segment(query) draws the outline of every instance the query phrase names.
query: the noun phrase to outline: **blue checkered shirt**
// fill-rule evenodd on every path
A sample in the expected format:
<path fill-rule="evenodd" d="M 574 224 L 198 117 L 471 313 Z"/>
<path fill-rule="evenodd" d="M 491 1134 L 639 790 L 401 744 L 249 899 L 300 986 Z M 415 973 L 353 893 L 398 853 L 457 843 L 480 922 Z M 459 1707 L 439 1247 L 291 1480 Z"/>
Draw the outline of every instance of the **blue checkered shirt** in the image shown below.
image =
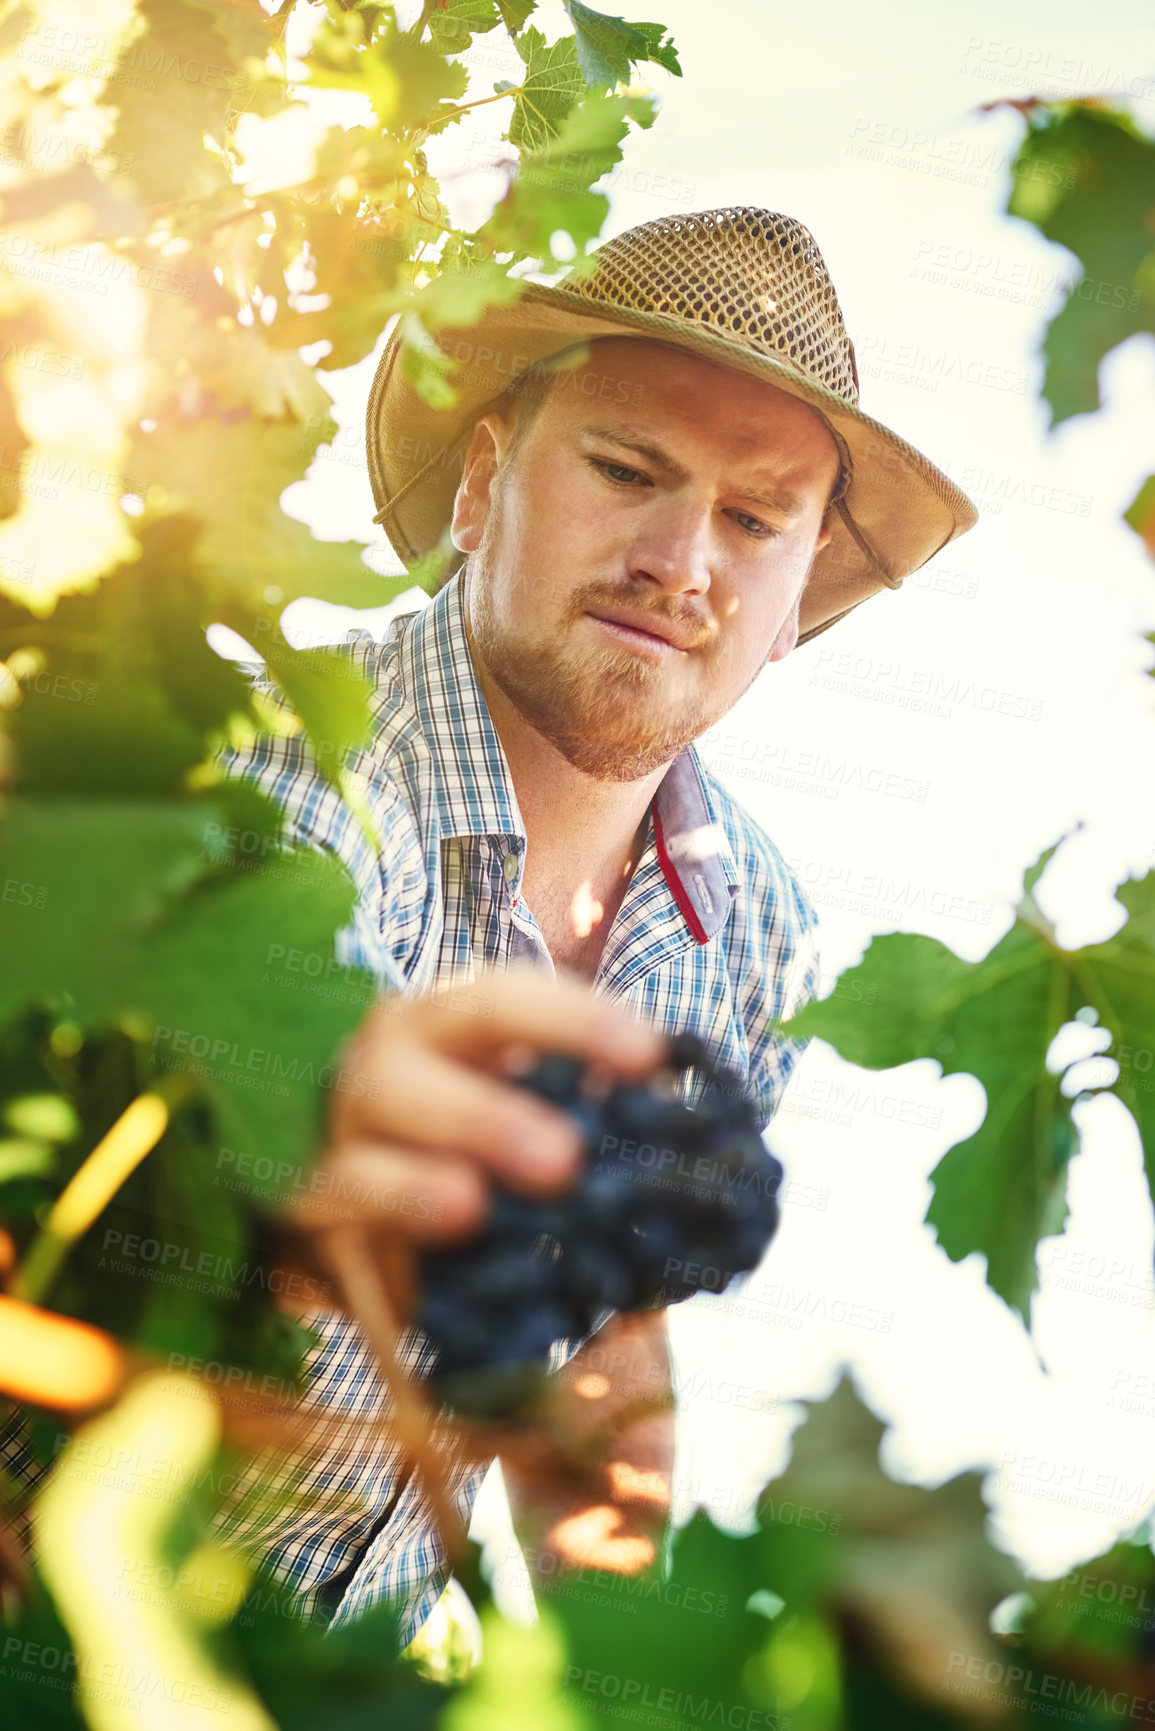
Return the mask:
<path fill-rule="evenodd" d="M 426 608 L 397 620 L 383 646 L 363 636 L 342 650 L 374 685 L 372 742 L 348 761 L 362 781 L 382 848 L 377 853 L 354 814 L 318 770 L 304 736 L 263 736 L 229 771 L 252 780 L 284 809 L 290 838 L 338 854 L 359 890 L 352 926 L 338 940 L 342 960 L 371 970 L 384 992 L 423 993 L 468 981 L 477 969 L 528 959 L 553 972 L 544 939 L 521 893 L 527 838 L 504 754 L 475 676 L 465 632 L 460 578 L 454 578 Z M 692 747 L 671 765 L 652 803 L 646 843 L 606 943 L 592 988 L 662 1030 L 694 1029 L 743 1081 L 769 1123 L 802 1048 L 768 1031 L 813 995 L 817 985 L 816 915 L 776 847 L 710 775 Z M 293 1488 L 287 1511 L 269 1520 L 265 1498 L 242 1499 L 225 1530 L 260 1550 L 267 1564 L 302 1595 L 305 1609 L 343 1623 L 386 1598 L 401 1605 L 403 1641 L 414 1635 L 444 1586 L 448 1571 L 418 1482 L 385 1439 L 366 1443 L 363 1431 L 288 1467 L 268 1457 L 255 1463 L 251 1477 Z M 356 1323 L 328 1312 L 307 1317 L 321 1337 L 309 1358 L 306 1401 L 334 1418 L 384 1416 L 390 1405 L 371 1350 Z M 461 1467 L 449 1487 L 466 1521 L 483 1471 Z M 405 1345 L 411 1375 L 428 1373 L 430 1350 L 416 1332 Z M 581 1343 L 555 1347 L 555 1366 Z"/>

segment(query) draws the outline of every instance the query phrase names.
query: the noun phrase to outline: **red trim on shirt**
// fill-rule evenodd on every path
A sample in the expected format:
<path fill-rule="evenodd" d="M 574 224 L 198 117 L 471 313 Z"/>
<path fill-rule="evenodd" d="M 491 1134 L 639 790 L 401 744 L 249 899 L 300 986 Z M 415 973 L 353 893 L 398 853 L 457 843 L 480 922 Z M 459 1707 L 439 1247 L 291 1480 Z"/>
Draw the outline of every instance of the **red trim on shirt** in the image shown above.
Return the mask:
<path fill-rule="evenodd" d="M 666 881 L 685 919 L 695 941 L 700 945 L 707 944 L 709 938 L 688 896 L 676 867 L 670 859 L 665 845 L 660 817 L 655 805 L 652 812 L 657 856 Z"/>

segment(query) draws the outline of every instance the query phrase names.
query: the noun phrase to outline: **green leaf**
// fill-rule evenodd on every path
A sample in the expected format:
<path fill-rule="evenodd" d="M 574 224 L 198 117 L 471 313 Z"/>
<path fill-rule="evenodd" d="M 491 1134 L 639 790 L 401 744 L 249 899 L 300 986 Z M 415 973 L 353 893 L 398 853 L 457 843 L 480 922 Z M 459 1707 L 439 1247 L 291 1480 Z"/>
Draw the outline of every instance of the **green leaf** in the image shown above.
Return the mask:
<path fill-rule="evenodd" d="M 656 63 L 676 76 L 682 76 L 682 71 L 674 43 L 667 36 L 666 28 L 663 24 L 636 22 L 631 27 L 645 38 L 648 52 L 644 58 Z"/>
<path fill-rule="evenodd" d="M 1008 211 L 1033 223 L 1048 238 L 1068 248 L 1081 262 L 1084 274 L 1049 327 L 1043 344 L 1047 365 L 1043 396 L 1051 405 L 1054 423 L 1099 407 L 1098 366 L 1104 355 L 1136 332 L 1155 330 L 1155 275 L 1150 213 L 1155 204 L 1155 142 L 1141 135 L 1128 115 L 1108 112 L 1093 104 L 1071 103 L 1045 109 L 1032 121 L 1015 163 Z"/>
<path fill-rule="evenodd" d="M 700 1514 L 675 1536 L 669 1570 L 630 1576 L 612 1575 L 592 1567 L 560 1575 L 555 1593 L 543 1586 L 539 1594 L 543 1609 L 565 1636 L 567 1685 L 558 1698 L 581 1727 L 628 1725 L 631 1711 L 645 1713 L 659 1725 L 758 1724 L 746 1684 L 748 1664 L 765 1639 L 765 1620 L 746 1604 L 765 1580 L 758 1537 L 737 1538 L 722 1533 Z M 604 1696 L 599 1693 L 602 1677 L 613 1679 Z"/>
<path fill-rule="evenodd" d="M 495 262 L 483 262 L 463 271 L 443 270 L 430 284 L 397 303 L 416 314 L 426 332 L 474 324 L 492 307 L 510 304 L 520 296 L 526 286 L 523 281 L 510 276 L 504 266 Z"/>
<path fill-rule="evenodd" d="M 125 1022 L 150 1027 L 155 1056 L 162 1069 L 195 1069 L 217 1107 L 222 1138 L 233 1148 L 300 1163 L 311 1157 L 321 1090 L 336 1077 L 328 1067 L 339 1042 L 351 1032 L 374 999 L 374 986 L 365 974 L 334 962 L 334 936 L 348 921 L 354 890 L 342 866 L 324 855 L 261 849 L 247 870 L 220 871 L 230 840 L 227 814 L 214 804 L 14 802 L 0 831 L 0 880 L 17 886 L 10 900 L 0 899 L 0 948 L 6 959 L 0 982 L 0 1026 L 32 1003 L 60 1007 L 84 1030 Z"/>
<path fill-rule="evenodd" d="M 462 53 L 469 45 L 474 35 L 488 32 L 497 27 L 502 20 L 495 0 L 444 0 L 444 4 L 437 7 L 431 12 L 428 23 L 432 45 L 442 54 Z"/>
<path fill-rule="evenodd" d="M 1120 1074 L 1110 1089 L 1122 1100 L 1137 1122 L 1143 1146 L 1148 1185 L 1155 1198 L 1155 872 L 1123 883 L 1114 892 L 1130 917 L 1113 939 L 1073 954 L 1072 967 L 1082 1000 L 1097 1010 L 1099 1023 L 1112 1031 L 1113 1041 L 1106 1054 L 1120 1064 Z"/>
<path fill-rule="evenodd" d="M 208 605 L 190 563 L 191 524 L 175 516 L 143 529 L 140 562 L 115 572 L 91 594 L 64 598 L 47 620 L 0 600 L 0 652 L 27 659 L 21 702 L 8 716 L 8 728 L 16 745 L 18 785 L 27 793 L 113 797 L 166 796 L 179 790 L 185 773 L 209 755 L 211 736 L 251 706 L 247 680 L 209 649 L 203 630 Z"/>
<path fill-rule="evenodd" d="M 559 230 L 568 233 L 581 254 L 599 234 L 608 210 L 608 198 L 590 189 L 621 160 L 621 144 L 631 120 L 645 127 L 652 123 L 655 108 L 648 99 L 622 97 L 599 93 L 588 96 L 565 116 L 552 140 L 538 149 L 523 152 L 519 170 L 507 193 L 478 234 L 478 239 L 496 252 L 551 257 L 550 237 Z"/>
<path fill-rule="evenodd" d="M 968 1072 L 981 1081 L 988 1100 L 980 1130 L 948 1151 L 931 1176 L 935 1192 L 927 1217 L 952 1261 L 978 1250 L 987 1257 L 987 1283 L 1027 1320 L 1036 1280 L 1036 1244 L 1041 1237 L 1059 1232 L 1066 1217 L 1066 1169 L 1078 1143 L 1069 1101 L 1060 1090 L 1061 1077 L 1046 1070 L 1046 1054 L 1058 1030 L 1083 1006 L 1092 1006 L 1114 1037 L 1113 1052 L 1124 1066 L 1113 1089 L 1135 1115 L 1147 1153 L 1149 1182 L 1155 1195 L 1155 1102 L 1140 1067 L 1155 1041 L 1151 1012 L 1155 967 L 1155 874 L 1116 892 L 1133 917 L 1113 941 L 1082 951 L 1062 951 L 1040 920 L 1029 890 L 1020 904 L 1013 927 L 982 962 L 964 962 L 936 940 L 906 933 L 874 938 L 861 965 L 841 975 L 835 995 L 809 1005 L 787 1025 L 792 1035 L 818 1034 L 851 1061 L 876 1070 L 926 1057 L 937 1058 L 945 1074 Z M 1049 850 L 1026 876 L 1031 890 L 1053 849 Z"/>
<path fill-rule="evenodd" d="M 419 41 L 407 32 L 401 32 L 391 20 L 374 41 L 368 52 L 385 63 L 396 81 L 395 105 L 390 113 L 379 109 L 379 118 L 395 130 L 405 131 L 417 127 L 423 130 L 436 130 L 438 106 L 457 102 L 466 92 L 469 74 L 463 64 L 445 59 L 437 47 Z"/>
<path fill-rule="evenodd" d="M 796 1614 L 815 1654 L 843 1651 L 843 1664 L 869 1656 L 894 1679 L 906 1701 L 945 1706 L 943 1691 L 958 1652 L 989 1662 L 998 1654 L 988 1626 L 991 1610 L 1023 1580 L 1010 1559 L 990 1546 L 979 1473 L 965 1473 L 932 1490 L 894 1481 L 878 1463 L 883 1429 L 845 1377 L 828 1400 L 809 1406 L 807 1419 L 794 1434 L 789 1468 L 765 1490 L 759 1505 L 761 1578 Z M 751 1671 L 773 1685 L 794 1674 L 796 1627 L 784 1611 L 773 1621 L 767 1648 Z M 827 1659 L 811 1669 L 819 1699 L 832 1663 Z"/>
<path fill-rule="evenodd" d="M 1155 476 L 1151 476 L 1143 484 L 1131 505 L 1124 514 L 1124 520 L 1143 540 L 1148 552 L 1155 556 Z"/>
<path fill-rule="evenodd" d="M 377 576 L 363 563 L 361 544 L 317 541 L 305 525 L 287 516 L 278 502 L 287 485 L 302 478 L 319 441 L 336 433 L 332 421 L 305 427 L 292 422 L 266 422 L 245 416 L 226 424 L 204 419 L 140 435 L 132 457 L 132 472 L 140 488 L 158 490 L 148 501 L 150 509 L 193 515 L 203 527 L 197 546 L 197 563 L 209 591 L 222 609 L 235 599 L 257 611 L 263 610 L 268 590 L 276 607 L 305 594 L 355 607 L 381 606 L 397 592 L 397 580 Z"/>
<path fill-rule="evenodd" d="M 592 86 L 626 84 L 630 81 L 632 63 L 654 61 L 679 76 L 681 71 L 672 42 L 665 42 L 666 28 L 659 24 L 637 23 L 597 12 L 577 0 L 565 0 L 566 10 L 574 27 L 577 57 L 585 82 Z"/>
<path fill-rule="evenodd" d="M 527 28 L 517 40 L 516 46 L 526 66 L 526 75 L 516 95 L 508 135 L 509 141 L 523 151 L 545 150 L 558 133 L 565 118 L 584 93 L 585 85 L 578 63 L 574 37 L 564 37 L 550 45 L 536 28 Z"/>
<path fill-rule="evenodd" d="M 620 18 L 600 13 L 582 4 L 580 0 L 565 0 L 566 10 L 574 27 L 577 59 L 586 83 L 591 86 L 612 85 L 629 82 L 631 61 L 648 58 L 648 39 L 633 25 Z"/>
<path fill-rule="evenodd" d="M 13 801 L 0 824 L 0 879 L 16 888 L 0 899 L 0 948 L 6 963 L 0 974 L 0 1026 L 33 1002 L 71 1008 L 80 1026 L 93 1026 L 117 1016 L 123 987 L 147 936 L 162 925 L 173 907 L 223 851 L 215 831 L 223 831 L 218 814 L 208 806 L 161 802 L 63 801 L 52 802 Z"/>
<path fill-rule="evenodd" d="M 52 1176 L 57 1168 L 58 1158 L 56 1150 L 48 1143 L 24 1136 L 20 1137 L 0 1137 L 0 1185 L 19 1180 Z"/>
<path fill-rule="evenodd" d="M 74 1106 L 65 1096 L 53 1094 L 27 1095 L 10 1100 L 4 1107 L 3 1118 L 6 1125 L 18 1134 L 48 1142 L 69 1142 L 79 1134 L 80 1124 Z"/>
<path fill-rule="evenodd" d="M 537 0 L 496 0 L 504 24 L 510 35 L 515 36 L 522 30 L 528 18 L 536 8 Z"/>
<path fill-rule="evenodd" d="M 457 400 L 452 381 L 455 368 L 452 358 L 441 350 L 417 318 L 411 315 L 403 315 L 399 326 L 402 336 L 401 366 L 405 375 L 426 403 L 438 410 L 452 408 Z"/>
<path fill-rule="evenodd" d="M 228 170 L 222 153 L 235 100 L 233 86 L 242 86 L 245 78 L 233 59 L 233 45 L 220 34 L 208 9 L 182 0 L 140 0 L 136 14 L 146 27 L 125 49 L 108 87 L 109 101 L 119 113 L 108 147 L 116 159 L 130 164 L 132 177 L 145 202 L 226 196 L 229 186 Z M 264 54 L 268 45 L 268 29 L 258 11 L 253 18 L 260 32 L 253 39 L 253 52 Z M 205 148 L 206 134 L 216 142 L 216 152 Z M 130 100 L 118 101 L 119 92 L 131 92 Z"/>
<path fill-rule="evenodd" d="M 358 804 L 355 785 L 344 775 L 348 754 L 367 744 L 370 738 L 369 704 L 375 689 L 370 678 L 338 654 L 321 651 L 295 651 L 277 637 L 266 648 L 267 665 L 306 730 L 318 768 L 338 790 L 351 794 L 355 808 Z"/>

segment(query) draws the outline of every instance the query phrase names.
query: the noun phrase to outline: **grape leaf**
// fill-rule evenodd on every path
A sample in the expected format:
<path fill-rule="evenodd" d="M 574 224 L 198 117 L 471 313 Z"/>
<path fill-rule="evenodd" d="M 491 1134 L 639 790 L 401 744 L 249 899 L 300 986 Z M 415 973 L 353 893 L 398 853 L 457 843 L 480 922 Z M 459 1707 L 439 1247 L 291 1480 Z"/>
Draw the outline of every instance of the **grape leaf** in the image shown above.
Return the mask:
<path fill-rule="evenodd" d="M 547 258 L 551 255 L 550 238 L 557 230 L 568 233 L 581 253 L 598 235 L 608 209 L 607 197 L 590 189 L 621 160 L 621 143 L 631 120 L 644 127 L 651 125 L 655 111 L 648 99 L 596 94 L 587 97 L 564 117 L 554 138 L 539 149 L 523 152 L 520 170 L 486 224 L 478 232 L 478 239 L 498 253 L 520 253 Z"/>
<path fill-rule="evenodd" d="M 586 83 L 592 86 L 629 82 L 631 60 L 648 58 L 647 38 L 623 19 L 600 13 L 582 4 L 580 0 L 565 0 L 566 9 L 574 28 L 577 59 Z"/>
<path fill-rule="evenodd" d="M 200 1066 L 225 1140 L 233 1147 L 299 1164 L 312 1154 L 314 1107 L 337 1045 L 356 1025 L 374 998 L 369 977 L 333 962 L 335 933 L 346 923 L 353 901 L 353 885 L 334 859 L 311 853 L 283 854 L 263 848 L 251 868 L 222 873 L 219 863 L 228 850 L 228 817 L 218 804 L 13 801 L 0 832 L 0 882 L 13 888 L 0 899 L 0 947 L 6 958 L 0 985 L 0 1025 L 32 1003 L 63 1008 L 80 1027 L 96 1029 L 130 1019 L 150 1025 L 156 1059 L 165 1070 Z M 290 949 L 301 963 L 296 971 L 287 964 Z"/>
<path fill-rule="evenodd" d="M 91 1025 L 116 1014 L 118 985 L 143 941 L 223 849 L 212 850 L 210 825 L 223 828 L 219 812 L 204 805 L 147 802 L 58 801 L 12 801 L 0 826 L 0 874 L 7 892 L 0 896 L 0 948 L 6 960 L 0 976 L 0 1025 L 31 1003 L 74 1004 L 78 1015 Z"/>
<path fill-rule="evenodd" d="M 1052 408 L 1053 424 L 1099 408 L 1098 365 L 1107 353 L 1136 332 L 1155 331 L 1155 248 L 1149 216 L 1155 204 L 1155 143 L 1141 135 L 1129 117 L 1089 104 L 1073 103 L 1033 118 L 1015 163 L 1008 212 L 1032 222 L 1048 238 L 1074 251 L 1083 266 L 1083 275 L 1048 328 L 1043 345 L 1047 363 L 1042 395 Z"/>
<path fill-rule="evenodd" d="M 673 40 L 667 37 L 666 28 L 663 24 L 634 21 L 632 28 L 645 38 L 648 52 L 644 58 L 662 66 L 666 70 L 676 76 L 682 76 L 680 63 Z"/>
<path fill-rule="evenodd" d="M 585 82 L 592 86 L 628 84 L 631 77 L 631 64 L 641 61 L 656 61 L 680 76 L 680 68 L 672 44 L 663 42 L 665 31 L 662 25 L 631 23 L 621 18 L 594 11 L 579 0 L 565 0 L 566 9 L 574 28 L 577 59 Z"/>
<path fill-rule="evenodd" d="M 952 1261 L 979 1250 L 987 1257 L 987 1283 L 1026 1320 L 1037 1279 L 1035 1253 L 1039 1238 L 1060 1231 L 1066 1216 L 1066 1169 L 1078 1143 L 1071 1106 L 1044 1062 L 1054 1036 L 1081 1006 L 1092 1005 L 1128 1060 L 1155 1044 L 1150 1012 L 1155 906 L 1155 873 L 1116 892 L 1133 919 L 1109 944 L 1071 953 L 1060 949 L 1037 913 L 1031 894 L 1043 861 L 1034 867 L 1011 929 L 981 963 L 964 962 L 938 941 L 911 933 L 875 937 L 860 965 L 842 974 L 837 994 L 808 1005 L 786 1025 L 793 1036 L 820 1035 L 851 1061 L 876 1070 L 927 1057 L 937 1058 L 944 1074 L 970 1072 L 984 1085 L 987 1113 L 977 1133 L 948 1150 L 931 1176 L 935 1191 L 927 1217 Z M 1149 1185 L 1155 1195 L 1155 1124 L 1141 1073 L 1122 1071 L 1114 1089 L 1136 1115 L 1147 1151 Z"/>
<path fill-rule="evenodd" d="M 511 36 L 515 36 L 524 26 L 528 18 L 536 8 L 537 0 L 495 0 L 506 28 Z"/>
<path fill-rule="evenodd" d="M 130 469 L 139 487 L 158 489 L 154 507 L 197 516 L 203 529 L 197 548 L 198 565 L 223 607 L 234 598 L 259 610 L 270 586 L 279 605 L 304 594 L 357 607 L 380 606 L 406 585 L 406 580 L 379 577 L 364 564 L 359 543 L 318 542 L 306 526 L 285 515 L 278 500 L 286 487 L 302 477 L 319 439 L 336 433 L 331 421 L 312 426 L 287 421 L 265 422 L 244 416 L 223 424 L 207 418 L 138 435 Z"/>
<path fill-rule="evenodd" d="M 1075 953 L 1071 962 L 1081 1001 L 1097 1009 L 1099 1023 L 1111 1030 L 1114 1037 L 1106 1055 L 1119 1063 L 1119 1076 L 1110 1088 L 1123 1102 L 1139 1125 L 1149 1189 L 1155 1197 L 1155 873 L 1122 883 L 1114 893 L 1129 915 L 1128 921 L 1112 939 Z"/>
<path fill-rule="evenodd" d="M 196 528 L 176 516 L 142 530 L 142 559 L 112 574 L 93 594 L 64 598 L 48 619 L 38 619 L 12 604 L 0 600 L 0 644 L 18 669 L 26 661 L 21 702 L 7 714 L 7 728 L 18 750 L 17 781 L 22 790 L 36 795 L 77 793 L 88 797 L 163 797 L 179 792 L 183 775 L 210 755 L 213 734 L 223 731 L 232 716 L 251 712 L 249 685 L 240 672 L 209 649 L 202 627 L 212 616 L 202 589 L 190 567 L 190 543 Z"/>
<path fill-rule="evenodd" d="M 529 151 L 544 150 L 557 135 L 566 116 L 584 94 L 585 84 L 578 63 L 574 37 L 564 37 L 550 45 L 536 28 L 527 28 L 517 40 L 516 47 L 526 65 L 526 76 L 516 91 L 508 138 L 516 147 Z"/>
<path fill-rule="evenodd" d="M 809 1405 L 807 1419 L 794 1434 L 790 1465 L 766 1490 L 759 1504 L 761 1582 L 783 1598 L 818 1651 L 838 1653 L 842 1630 L 852 1626 L 856 1635 L 845 1656 L 866 1646 L 909 1698 L 942 1705 L 944 1685 L 958 1652 L 993 1660 L 998 1652 L 988 1627 L 991 1610 L 1023 1580 L 1011 1560 L 988 1543 L 980 1474 L 964 1473 L 932 1490 L 898 1482 L 882 1471 L 878 1456 L 884 1430 L 845 1377 L 827 1400 Z M 754 1671 L 778 1682 L 798 1653 L 798 1631 L 784 1614 L 772 1624 L 771 1640 Z"/>
<path fill-rule="evenodd" d="M 371 679 L 339 655 L 318 651 L 295 651 L 278 636 L 266 645 L 266 663 L 308 734 L 316 763 L 323 774 L 338 788 L 351 794 L 354 807 L 360 805 L 353 785 L 346 782 L 343 772 L 348 752 L 368 743 L 370 735 L 369 702 L 375 690 Z"/>
<path fill-rule="evenodd" d="M 443 0 L 443 4 L 433 9 L 428 20 L 431 44 L 442 54 L 462 53 L 469 45 L 475 34 L 487 33 L 497 27 L 501 20 L 495 0 Z"/>
<path fill-rule="evenodd" d="M 232 83 L 239 82 L 237 66 L 230 64 L 231 48 L 204 7 L 184 0 L 139 0 L 137 14 L 147 28 L 124 48 L 108 87 L 107 100 L 117 104 L 119 92 L 131 88 L 133 100 L 119 102 L 117 122 L 107 147 L 120 159 L 132 164 L 132 178 L 146 203 L 225 195 L 230 185 L 224 150 L 233 102 Z M 261 34 L 253 39 L 253 52 L 263 55 L 268 45 L 267 29 L 259 11 L 254 16 Z M 217 150 L 206 149 L 206 135 L 216 143 Z"/>

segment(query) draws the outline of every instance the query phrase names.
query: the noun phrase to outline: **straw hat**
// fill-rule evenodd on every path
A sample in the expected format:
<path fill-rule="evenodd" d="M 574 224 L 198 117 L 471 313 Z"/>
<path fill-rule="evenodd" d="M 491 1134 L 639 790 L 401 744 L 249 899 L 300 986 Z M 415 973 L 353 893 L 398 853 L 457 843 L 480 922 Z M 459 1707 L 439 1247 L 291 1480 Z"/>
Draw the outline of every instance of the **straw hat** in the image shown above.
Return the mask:
<path fill-rule="evenodd" d="M 457 364 L 452 380 L 459 400 L 451 410 L 435 410 L 423 401 L 399 365 L 400 339 L 391 335 L 376 371 L 367 414 L 368 465 L 380 522 L 406 564 L 436 548 L 448 525 L 469 435 L 476 420 L 499 403 L 517 379 L 571 347 L 610 335 L 661 340 L 773 385 L 817 409 L 833 435 L 843 458 L 842 492 L 831 510 L 832 539 L 817 557 L 802 599 L 799 642 L 815 636 L 879 590 L 893 588 L 978 519 L 973 504 L 952 482 L 907 442 L 860 411 L 855 356 L 825 264 L 809 231 L 791 217 L 747 207 L 659 218 L 619 235 L 598 249 L 594 274 L 555 285 L 530 284 L 514 303 L 491 308 L 471 327 L 442 331 L 438 344 Z"/>

